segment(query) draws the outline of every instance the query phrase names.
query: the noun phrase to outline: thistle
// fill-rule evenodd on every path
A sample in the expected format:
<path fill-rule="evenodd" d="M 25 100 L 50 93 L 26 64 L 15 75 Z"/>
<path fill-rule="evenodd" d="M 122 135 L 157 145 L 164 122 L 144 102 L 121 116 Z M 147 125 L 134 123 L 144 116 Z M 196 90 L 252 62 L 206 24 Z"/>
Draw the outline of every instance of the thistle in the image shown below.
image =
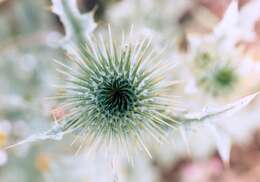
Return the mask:
<path fill-rule="evenodd" d="M 215 60 L 216 55 L 213 54 L 212 51 L 206 50 L 208 51 L 203 50 L 205 51 L 198 51 L 198 52 L 194 59 L 193 64 L 194 69 L 198 71 L 203 71 L 201 70 L 206 69 L 212 65 L 212 64 Z"/>
<path fill-rule="evenodd" d="M 190 71 L 191 72 L 197 87 L 203 92 L 213 97 L 223 97 L 231 95 L 231 93 L 234 93 L 235 89 L 239 87 L 241 76 L 237 68 L 240 60 L 239 59 L 238 52 L 234 50 L 232 51 L 228 51 L 222 50 L 221 44 L 207 40 L 201 39 L 200 45 L 193 45 L 193 51 L 190 57 L 188 62 Z"/>
<path fill-rule="evenodd" d="M 65 122 L 63 125 L 63 131 L 79 129 L 79 132 L 85 133 L 87 138 L 93 138 L 93 140 L 102 137 L 101 141 L 112 140 L 122 143 L 122 140 L 131 140 L 138 143 L 145 148 L 143 140 L 143 136 L 147 134 L 156 140 L 161 140 L 156 136 L 161 136 L 164 126 L 173 127 L 178 123 L 165 112 L 170 109 L 171 98 L 166 96 L 165 90 L 176 84 L 175 80 L 174 82 L 165 81 L 163 76 L 167 70 L 173 68 L 174 64 L 165 64 L 157 57 L 155 51 L 151 50 L 150 39 L 145 39 L 141 42 L 134 45 L 129 41 L 122 39 L 120 47 L 113 39 L 109 28 L 109 40 L 107 43 L 102 37 L 98 38 L 94 36 L 87 41 L 86 45 L 78 55 L 72 59 L 76 63 L 76 67 L 72 68 L 60 63 L 65 69 L 62 73 L 68 76 L 64 89 L 64 93 L 58 96 L 58 99 L 66 105 L 71 114 L 65 118 Z"/>
<path fill-rule="evenodd" d="M 238 82 L 239 82 L 239 74 L 238 74 L 236 69 L 231 64 L 225 63 L 227 64 L 222 64 L 217 62 L 204 71 L 199 77 L 197 81 L 199 86 L 205 91 L 209 93 L 213 96 L 221 96 L 226 95 L 232 93 L 236 87 Z"/>
<path fill-rule="evenodd" d="M 254 33 L 253 28 L 259 16 L 258 10 L 260 6 L 259 1 L 253 1 L 244 6 L 239 11 L 238 2 L 234 0 L 229 5 L 221 21 L 216 25 L 211 33 L 201 36 L 188 36 L 189 42 L 191 49 L 191 72 L 193 73 L 192 77 L 195 78 L 196 86 L 202 90 L 204 94 L 208 94 L 213 97 L 218 96 L 223 98 L 232 94 L 238 90 L 242 76 L 235 67 L 241 67 L 241 57 L 240 52 L 237 47 L 238 43 L 242 40 L 248 40 L 254 37 Z"/>

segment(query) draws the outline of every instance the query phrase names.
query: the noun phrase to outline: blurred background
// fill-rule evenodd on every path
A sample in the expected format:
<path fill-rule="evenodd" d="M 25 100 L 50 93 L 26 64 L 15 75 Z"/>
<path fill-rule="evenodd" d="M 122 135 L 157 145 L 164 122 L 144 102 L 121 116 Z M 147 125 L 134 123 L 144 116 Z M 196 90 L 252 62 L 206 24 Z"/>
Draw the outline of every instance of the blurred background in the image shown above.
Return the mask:
<path fill-rule="evenodd" d="M 86 160 L 82 155 L 74 156 L 77 146 L 69 146 L 74 136 L 67 136 L 61 142 L 47 141 L 28 144 L 6 151 L 4 147 L 14 143 L 32 134 L 46 130 L 52 126 L 56 120 L 64 115 L 64 111 L 59 108 L 57 101 L 50 101 L 45 98 L 54 95 L 58 90 L 51 85 L 59 83 L 61 76 L 56 71 L 54 59 L 61 60 L 65 59 L 65 54 L 58 43 L 65 33 L 64 28 L 58 17 L 51 12 L 51 0 L 0 0 L 0 182 L 7 182 L 93 182 L 106 181 L 107 170 L 102 166 L 102 158 L 91 161 Z M 224 39 L 235 47 L 235 53 L 219 48 L 219 43 L 214 43 L 208 52 L 204 54 L 207 45 L 203 48 L 194 48 L 192 41 L 189 37 L 194 37 L 203 46 L 202 36 L 211 34 L 214 29 L 223 18 L 226 10 L 231 1 L 226 0 L 95 0 L 78 0 L 78 6 L 82 13 L 95 10 L 95 19 L 100 30 L 109 22 L 114 29 L 128 30 L 133 23 L 136 27 L 135 31 L 136 35 L 154 35 L 157 47 L 167 42 L 172 45 L 168 52 L 169 57 L 181 65 L 171 76 L 187 82 L 172 91 L 181 96 L 186 108 L 196 111 L 208 102 L 213 105 L 226 103 L 246 95 L 260 90 L 260 17 L 252 19 L 259 11 L 251 3 L 259 4 L 259 0 L 239 0 L 239 15 L 237 24 Z M 179 136 L 171 136 L 174 141 L 174 147 L 164 146 L 163 152 L 161 146 L 149 146 L 155 158 L 151 160 L 141 155 L 133 168 L 126 161 L 122 163 L 121 169 L 125 181 L 146 182 L 260 182 L 260 119 L 259 114 L 260 98 L 257 98 L 242 112 L 231 119 L 220 121 L 221 126 L 232 136 L 233 146 L 231 152 L 230 168 L 224 166 L 213 142 L 206 130 L 192 131 L 188 138 L 191 149 L 191 154 L 187 154 L 186 148 Z M 220 59 L 227 60 L 234 59 L 235 79 L 225 72 L 224 77 L 220 83 L 211 82 L 203 73 L 208 72 L 207 68 L 199 65 L 202 70 L 197 69 L 198 65 L 197 59 L 204 60 L 212 55 L 220 54 Z M 234 34 L 235 38 L 229 39 L 230 35 Z M 249 34 L 254 34 L 249 38 L 245 38 Z M 208 74 L 214 73 L 210 69 Z"/>

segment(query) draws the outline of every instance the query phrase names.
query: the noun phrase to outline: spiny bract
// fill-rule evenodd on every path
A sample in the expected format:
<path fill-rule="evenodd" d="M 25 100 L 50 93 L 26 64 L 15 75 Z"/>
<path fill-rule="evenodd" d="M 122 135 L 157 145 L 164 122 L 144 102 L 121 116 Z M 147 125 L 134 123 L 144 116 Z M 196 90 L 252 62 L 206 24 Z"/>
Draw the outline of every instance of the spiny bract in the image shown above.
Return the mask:
<path fill-rule="evenodd" d="M 94 141 L 101 137 L 103 143 L 114 141 L 122 142 L 129 140 L 133 140 L 147 151 L 143 142 L 144 138 L 143 136 L 147 134 L 159 142 L 163 137 L 164 132 L 163 128 L 176 125 L 178 123 L 169 116 L 168 112 L 171 108 L 171 98 L 166 95 L 166 91 L 177 82 L 171 81 L 166 81 L 163 75 L 167 72 L 167 70 L 173 68 L 173 63 L 166 64 L 161 62 L 160 55 L 151 47 L 151 40 L 147 39 L 135 44 L 126 39 L 122 35 L 122 42 L 118 45 L 112 38 L 111 32 L 109 28 L 109 38 L 107 42 L 102 36 L 93 36 L 89 37 L 84 48 L 77 55 L 77 50 L 72 54 L 76 55 L 73 59 L 77 66 L 72 68 L 60 63 L 66 69 L 61 72 L 67 75 L 66 85 L 63 89 L 63 94 L 57 97 L 69 108 L 70 114 L 64 118 L 63 131 L 76 129 L 85 134 L 86 138 L 90 138 Z"/>

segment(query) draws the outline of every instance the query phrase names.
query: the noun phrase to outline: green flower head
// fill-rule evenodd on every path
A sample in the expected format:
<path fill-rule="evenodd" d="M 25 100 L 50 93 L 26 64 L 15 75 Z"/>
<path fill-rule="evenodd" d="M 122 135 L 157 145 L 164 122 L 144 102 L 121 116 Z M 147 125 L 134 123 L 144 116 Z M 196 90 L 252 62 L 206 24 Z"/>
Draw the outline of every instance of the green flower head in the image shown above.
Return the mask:
<path fill-rule="evenodd" d="M 207 51 L 202 51 L 204 52 L 199 52 L 198 55 L 196 55 L 194 63 L 197 70 L 198 69 L 204 69 L 210 66 L 210 64 L 212 64 L 215 60 L 216 59 L 214 55 L 211 52 Z"/>
<path fill-rule="evenodd" d="M 217 65 L 213 66 L 211 70 L 210 68 L 206 73 L 202 75 L 198 81 L 199 86 L 201 86 L 204 90 L 208 92 L 214 96 L 218 96 L 220 95 L 227 94 L 233 91 L 236 86 L 238 79 L 238 74 L 236 69 L 232 66 L 228 64 L 222 65 L 224 64 L 218 64 L 217 62 Z"/>
<path fill-rule="evenodd" d="M 142 140 L 144 135 L 148 134 L 158 142 L 163 135 L 165 126 L 173 126 L 178 123 L 165 113 L 171 108 L 171 98 L 166 96 L 166 91 L 177 82 L 165 81 L 164 76 L 168 69 L 172 68 L 174 64 L 170 63 L 168 64 L 162 63 L 155 50 L 152 49 L 150 40 L 146 39 L 136 44 L 127 41 L 122 38 L 122 43 L 118 45 L 112 38 L 111 32 L 109 35 L 109 40 L 105 41 L 100 35 L 99 39 L 95 36 L 89 38 L 84 49 L 82 48 L 80 53 L 76 53 L 73 59 L 76 66 L 68 66 L 61 63 L 66 69 L 61 72 L 67 75 L 66 84 L 63 88 L 63 94 L 57 97 L 70 109 L 70 115 L 65 117 L 63 127 L 63 131 L 72 130 L 78 130 L 94 140 L 101 137 L 103 142 L 111 139 L 116 141 L 129 140 L 136 141 L 144 147 Z"/>

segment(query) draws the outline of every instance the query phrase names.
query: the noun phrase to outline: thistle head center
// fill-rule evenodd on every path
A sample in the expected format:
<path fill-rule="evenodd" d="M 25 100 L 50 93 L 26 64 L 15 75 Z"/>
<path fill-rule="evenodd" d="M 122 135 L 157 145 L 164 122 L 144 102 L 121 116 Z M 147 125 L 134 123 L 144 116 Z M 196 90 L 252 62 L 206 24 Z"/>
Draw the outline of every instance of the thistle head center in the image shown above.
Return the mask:
<path fill-rule="evenodd" d="M 96 92 L 96 98 L 97 104 L 99 108 L 102 112 L 107 113 L 111 116 L 117 116 L 133 110 L 136 100 L 136 92 L 134 88 L 129 80 L 122 77 L 117 77 L 115 78 L 105 78 L 98 86 Z"/>
<path fill-rule="evenodd" d="M 216 80 L 219 84 L 223 86 L 227 86 L 231 85 L 234 80 L 235 80 L 235 76 L 232 70 L 228 69 L 223 69 L 219 71 L 216 76 Z"/>

